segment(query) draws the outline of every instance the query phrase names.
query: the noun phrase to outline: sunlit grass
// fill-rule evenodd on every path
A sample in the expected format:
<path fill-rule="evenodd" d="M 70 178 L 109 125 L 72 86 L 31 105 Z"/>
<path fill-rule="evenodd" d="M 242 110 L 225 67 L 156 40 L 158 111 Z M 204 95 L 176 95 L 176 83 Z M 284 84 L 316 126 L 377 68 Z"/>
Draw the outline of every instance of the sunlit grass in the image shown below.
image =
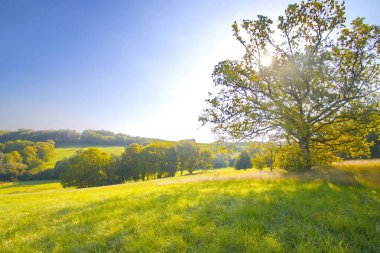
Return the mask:
<path fill-rule="evenodd" d="M 28 193 L 44 191 L 51 190 L 63 189 L 62 185 L 61 185 L 60 181 L 54 180 L 37 180 L 39 181 L 34 181 L 14 182 L 4 183 L 0 184 L 0 199 L 2 194 L 7 194 Z"/>
<path fill-rule="evenodd" d="M 74 155 L 75 155 L 76 152 L 82 150 L 90 148 L 88 147 L 66 147 L 64 148 L 55 148 L 54 155 L 53 159 L 45 163 L 44 162 L 43 168 L 53 168 L 57 162 L 65 158 L 68 158 Z M 125 148 L 126 147 L 117 146 L 115 147 L 95 147 L 97 148 L 104 152 L 108 153 L 109 154 L 120 155 L 124 152 Z"/>
<path fill-rule="evenodd" d="M 379 252 L 380 246 L 379 234 L 380 230 L 380 189 L 359 184 L 343 184 L 316 177 L 306 179 L 279 173 L 283 177 L 262 176 L 271 172 L 259 172 L 255 170 L 236 171 L 230 168 L 214 171 L 203 172 L 199 171 L 195 175 L 101 187 L 84 189 L 62 189 L 57 182 L 17 183 L 0 185 L 0 252 L 191 252 Z M 181 181 L 188 178 L 196 179 L 191 181 Z"/>
<path fill-rule="evenodd" d="M 341 162 L 335 163 L 332 166 L 333 168 L 352 172 L 371 173 L 375 173 L 380 174 L 380 159 L 369 159 L 367 160 L 349 160 Z"/>
<path fill-rule="evenodd" d="M 370 159 L 366 160 L 352 160 L 335 163 L 331 166 L 335 169 L 343 171 L 354 175 L 357 181 L 363 184 L 375 186 L 380 184 L 380 159 Z"/>

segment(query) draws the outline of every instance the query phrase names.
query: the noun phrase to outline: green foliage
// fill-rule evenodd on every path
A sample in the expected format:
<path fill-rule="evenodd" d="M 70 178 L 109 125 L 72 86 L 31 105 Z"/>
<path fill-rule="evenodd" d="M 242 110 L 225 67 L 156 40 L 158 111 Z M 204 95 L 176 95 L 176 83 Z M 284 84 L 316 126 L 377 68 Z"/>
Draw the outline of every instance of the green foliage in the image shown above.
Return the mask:
<path fill-rule="evenodd" d="M 4 161 L 6 163 L 22 163 L 23 161 L 23 159 L 18 151 L 13 151 L 10 153 L 6 153 L 4 156 L 3 162 Z"/>
<path fill-rule="evenodd" d="M 142 146 L 136 143 L 129 145 L 121 156 L 121 160 L 119 166 L 119 174 L 122 180 L 128 180 L 132 179 L 136 181 L 140 178 L 140 160 L 139 156 L 142 150 Z"/>
<path fill-rule="evenodd" d="M 371 132 L 368 136 L 367 138 L 370 143 L 373 144 L 370 148 L 371 156 L 371 158 L 380 158 L 380 136 L 379 134 L 375 132 Z"/>
<path fill-rule="evenodd" d="M 190 175 L 196 169 L 198 162 L 199 158 L 200 148 L 193 142 L 185 141 L 181 141 L 177 146 L 177 150 L 179 159 L 181 175 L 182 175 L 184 170 L 185 170 L 189 171 Z"/>
<path fill-rule="evenodd" d="M 174 146 L 169 143 L 164 143 L 160 142 L 156 143 L 152 143 L 144 147 L 143 147 L 138 144 L 131 144 L 122 155 L 119 165 L 119 175 L 122 180 L 146 180 L 165 177 L 174 177 L 178 169 L 180 169 L 182 175 L 184 171 L 188 171 L 191 175 L 195 169 L 202 169 L 206 170 L 212 168 L 214 158 L 211 151 L 207 150 L 200 151 L 199 147 L 194 142 L 186 141 L 182 141 Z"/>
<path fill-rule="evenodd" d="M 175 147 L 173 146 L 161 143 L 153 143 L 144 147 L 144 148 L 138 144 L 131 144 L 125 151 L 122 155 L 121 161 L 119 165 L 119 170 L 124 181 L 132 179 L 136 181 L 139 180 L 143 180 L 151 178 L 159 178 L 167 176 L 173 177 L 177 171 L 178 165 L 178 155 Z"/>
<path fill-rule="evenodd" d="M 140 156 L 141 174 L 142 180 L 145 180 L 145 178 L 149 179 L 150 178 L 155 178 L 160 169 L 161 161 L 160 159 L 161 153 L 159 149 L 161 148 L 160 146 L 153 144 L 154 145 L 149 145 L 143 149 L 140 155 Z"/>
<path fill-rule="evenodd" d="M 116 163 L 112 157 L 106 153 L 102 152 L 99 149 L 93 148 L 88 149 L 88 150 L 81 152 L 70 158 L 65 162 L 66 167 L 63 173 L 60 174 L 61 179 L 64 187 L 68 187 L 72 186 L 80 188 L 98 186 L 116 183 L 114 172 L 116 167 Z"/>
<path fill-rule="evenodd" d="M 0 172 L 0 180 L 6 180 L 25 179 L 29 179 L 33 178 L 35 170 L 39 170 L 43 163 L 43 161 L 47 161 L 53 157 L 54 153 L 54 142 L 38 142 L 24 141 L 18 140 L 16 141 L 10 141 L 5 143 L 2 147 L 5 154 L 0 164 L 1 169 Z"/>
<path fill-rule="evenodd" d="M 26 170 L 27 166 L 21 162 L 23 161 L 23 160 L 20 154 L 16 151 L 12 151 L 11 153 L 4 153 L 6 154 L 1 153 L 0 166 L 0 181 L 12 181 L 27 176 Z"/>
<path fill-rule="evenodd" d="M 37 154 L 39 158 L 40 159 L 45 162 L 46 162 L 50 160 L 54 157 L 54 142 L 49 141 L 47 142 L 43 142 L 37 143 L 39 144 L 35 146 L 37 150 Z"/>
<path fill-rule="evenodd" d="M 215 156 L 213 164 L 213 168 L 223 168 L 228 167 L 230 166 L 230 162 L 232 159 L 233 158 L 229 155 L 222 153 L 217 153 Z"/>
<path fill-rule="evenodd" d="M 298 171 L 303 169 L 303 158 L 302 153 L 298 145 L 287 145 L 281 147 L 277 156 L 276 157 L 276 167 L 278 167 L 284 169 L 288 171 Z"/>
<path fill-rule="evenodd" d="M 292 143 L 298 144 L 298 150 L 293 149 L 285 151 L 291 155 L 289 164 L 294 168 L 311 170 L 313 153 L 326 150 L 335 154 L 342 153 L 343 157 L 363 157 L 368 155 L 370 146 L 366 141 L 367 134 L 378 126 L 380 112 L 379 101 L 380 70 L 379 65 L 379 26 L 366 24 L 363 18 L 357 18 L 352 21 L 350 27 L 346 26 L 345 10 L 344 3 L 332 0 L 309 1 L 289 5 L 286 9 L 284 15 L 278 18 L 277 29 L 273 30 L 273 21 L 265 16 L 260 16 L 255 20 L 243 20 L 240 25 L 236 21 L 232 26 L 235 38 L 243 45 L 246 51 L 243 59 L 234 61 L 226 60 L 216 65 L 213 74 L 214 84 L 219 88 L 217 94 L 211 94 L 207 102 L 209 107 L 199 119 L 204 123 L 213 123 L 213 131 L 219 135 L 239 139 L 266 135 L 271 132 L 277 132 L 282 139 L 286 138 Z M 271 52 L 272 64 L 264 65 L 262 59 L 267 56 Z M 291 159 L 298 159 L 297 163 Z"/>
<path fill-rule="evenodd" d="M 35 147 L 31 146 L 26 146 L 22 151 L 23 162 L 28 165 L 31 166 L 39 159 L 37 153 L 37 149 Z"/>
<path fill-rule="evenodd" d="M 175 147 L 170 147 L 167 151 L 166 156 L 167 154 L 167 161 L 166 170 L 168 174 L 170 177 L 174 177 L 178 169 L 178 163 L 179 159 L 178 157 L 178 153 Z"/>
<path fill-rule="evenodd" d="M 303 165 L 304 165 L 302 152 L 299 147 L 296 143 L 291 143 L 287 145 L 283 145 L 277 149 L 275 159 L 275 166 L 289 171 L 300 171 L 305 169 Z M 338 155 L 323 145 L 314 145 L 312 149 L 311 164 L 313 166 L 325 166 L 329 165 L 333 162 L 341 161 L 341 159 Z"/>
<path fill-rule="evenodd" d="M 276 147 L 274 143 L 270 142 L 266 142 L 268 143 L 250 143 L 247 150 L 250 154 L 252 158 L 253 166 L 257 168 L 258 169 L 262 169 L 266 167 L 270 168 L 272 170 L 273 168 L 275 156 L 276 153 L 278 148 Z"/>
<path fill-rule="evenodd" d="M 17 140 L 15 141 L 9 141 L 4 144 L 3 145 L 3 149 L 4 153 L 9 153 L 13 151 L 17 151 L 21 153 L 23 157 L 25 165 L 26 164 L 32 163 L 30 162 L 35 159 L 39 159 L 44 161 L 48 161 L 50 159 L 54 156 L 54 143 L 53 141 L 41 142 L 35 142 L 29 141 Z"/>
<path fill-rule="evenodd" d="M 207 150 L 202 150 L 199 155 L 199 159 L 197 168 L 200 169 L 206 170 L 214 168 L 213 167 L 213 165 L 214 157 L 211 151 Z"/>
<path fill-rule="evenodd" d="M 235 161 L 234 167 L 238 170 L 243 169 L 245 170 L 249 168 L 252 168 L 252 165 L 251 158 L 248 152 L 246 151 L 242 151 L 238 156 L 236 160 Z"/>
<path fill-rule="evenodd" d="M 36 131 L 25 129 L 21 129 L 16 131 L 8 131 L 3 133 L 0 137 L 0 142 L 3 142 L 21 140 L 37 142 L 45 142 L 49 140 L 53 140 L 58 146 L 95 146 L 99 145 L 112 146 L 125 146 L 134 143 L 147 144 L 151 141 L 147 138 L 135 137 L 119 133 L 116 134 L 112 132 L 103 130 L 86 130 L 80 133 L 74 130 L 44 130 Z"/>

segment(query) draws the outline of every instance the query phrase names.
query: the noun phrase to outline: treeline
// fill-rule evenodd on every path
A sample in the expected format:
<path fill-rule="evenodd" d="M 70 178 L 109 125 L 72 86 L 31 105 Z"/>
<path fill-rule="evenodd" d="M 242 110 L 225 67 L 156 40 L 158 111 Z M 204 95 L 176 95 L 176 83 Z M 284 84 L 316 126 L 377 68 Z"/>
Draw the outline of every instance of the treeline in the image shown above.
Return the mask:
<path fill-rule="evenodd" d="M 138 143 L 142 145 L 147 145 L 150 141 L 149 139 L 141 137 L 133 137 L 125 134 L 119 133 L 114 133 L 110 131 L 100 130 L 86 130 L 81 133 L 74 130 L 41 130 L 37 131 L 25 129 L 20 129 L 16 131 L 0 131 L 0 143 L 4 143 L 8 141 L 25 140 L 36 142 L 44 142 L 51 140 L 55 142 L 56 146 L 126 146 L 132 143 Z"/>
<path fill-rule="evenodd" d="M 43 163 L 50 160 L 54 155 L 54 141 L 41 142 L 37 142 L 17 140 L 18 141 L 9 141 L 4 144 L 0 143 L 0 181 L 9 181 L 18 179 L 23 180 L 32 178 L 35 171 L 39 169 Z"/>
<path fill-rule="evenodd" d="M 184 171 L 188 171 L 191 175 L 195 169 L 211 169 L 213 164 L 214 158 L 210 150 L 202 150 L 193 142 L 179 142 L 176 146 L 169 146 L 156 143 L 150 144 L 144 147 L 136 143 L 129 145 L 121 156 L 112 156 L 95 148 L 91 148 L 84 151 L 81 151 L 72 157 L 58 162 L 53 170 L 59 175 L 64 187 L 68 187 L 72 186 L 81 188 L 113 184 L 128 181 L 148 180 L 157 178 L 172 177 L 178 172 L 182 175 Z"/>

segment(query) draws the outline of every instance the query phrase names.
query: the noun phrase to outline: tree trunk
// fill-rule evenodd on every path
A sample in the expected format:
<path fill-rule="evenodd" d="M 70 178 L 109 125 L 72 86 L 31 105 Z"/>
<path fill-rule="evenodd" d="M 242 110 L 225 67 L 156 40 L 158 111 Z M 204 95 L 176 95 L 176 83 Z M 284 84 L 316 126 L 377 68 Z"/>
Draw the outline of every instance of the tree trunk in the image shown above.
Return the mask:
<path fill-rule="evenodd" d="M 270 150 L 270 170 L 272 173 L 273 167 L 273 150 Z"/>
<path fill-rule="evenodd" d="M 299 145 L 301 150 L 303 165 L 302 163 L 303 169 L 304 170 L 311 170 L 311 157 L 310 148 L 310 144 L 309 140 L 301 140 L 299 143 Z"/>

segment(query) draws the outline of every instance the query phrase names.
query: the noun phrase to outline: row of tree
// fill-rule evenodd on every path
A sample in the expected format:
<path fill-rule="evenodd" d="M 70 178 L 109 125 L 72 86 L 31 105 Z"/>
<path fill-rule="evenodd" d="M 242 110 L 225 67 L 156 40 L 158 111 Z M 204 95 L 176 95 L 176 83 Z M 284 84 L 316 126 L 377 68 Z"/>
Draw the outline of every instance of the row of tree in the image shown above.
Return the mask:
<path fill-rule="evenodd" d="M 119 133 L 114 133 L 110 131 L 100 130 L 86 130 L 81 133 L 74 130 L 41 130 L 37 131 L 25 129 L 20 129 L 16 131 L 0 131 L 0 143 L 4 143 L 8 141 L 23 140 L 27 140 L 37 142 L 44 142 L 49 140 L 53 140 L 57 146 L 94 146 L 98 145 L 107 146 L 126 146 L 132 143 L 138 143 L 144 145 L 148 144 L 150 141 L 149 139 L 140 137 L 133 137 L 125 134 Z"/>
<path fill-rule="evenodd" d="M 188 171 L 191 175 L 195 169 L 208 169 L 212 168 L 214 158 L 212 154 L 209 150 L 202 150 L 193 142 L 181 142 L 174 146 L 153 143 L 144 147 L 136 143 L 129 145 L 121 156 L 112 156 L 95 148 L 91 148 L 87 150 L 79 152 L 71 158 L 65 159 L 57 163 L 54 170 L 58 173 L 65 187 L 73 186 L 81 188 L 119 183 L 132 180 L 136 181 L 141 180 L 146 180 L 165 177 L 172 177 L 178 172 L 182 175 L 184 171 Z"/>
<path fill-rule="evenodd" d="M 0 181 L 6 181 L 18 179 L 25 179 L 30 178 L 33 171 L 37 169 L 45 162 L 50 160 L 54 155 L 54 141 L 42 142 L 35 142 L 18 140 L 16 141 L 10 141 L 3 144 L 0 143 Z"/>

